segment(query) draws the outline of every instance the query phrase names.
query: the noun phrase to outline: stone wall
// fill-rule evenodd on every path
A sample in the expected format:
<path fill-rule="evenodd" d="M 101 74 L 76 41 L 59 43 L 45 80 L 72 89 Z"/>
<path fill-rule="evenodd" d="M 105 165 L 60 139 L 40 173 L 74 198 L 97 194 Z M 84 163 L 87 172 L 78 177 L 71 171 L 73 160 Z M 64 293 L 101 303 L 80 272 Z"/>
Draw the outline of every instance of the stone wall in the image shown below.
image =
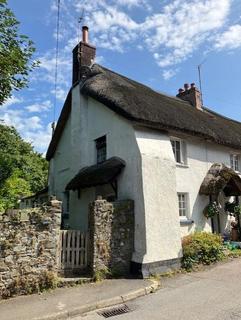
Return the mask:
<path fill-rule="evenodd" d="M 93 274 L 99 271 L 109 271 L 113 275 L 124 275 L 130 273 L 130 263 L 134 247 L 134 202 L 131 200 L 119 201 L 110 203 L 105 200 L 97 200 L 90 205 L 89 218 L 90 242 L 90 264 Z"/>
<path fill-rule="evenodd" d="M 58 245 L 61 217 L 61 202 L 52 199 L 47 205 L 38 208 L 18 210 L 11 211 L 3 215 L 0 224 L 0 297 L 5 298 L 17 294 L 25 294 L 39 291 L 39 290 L 52 285 L 52 283 L 57 275 L 58 267 L 57 258 L 58 260 Z"/>

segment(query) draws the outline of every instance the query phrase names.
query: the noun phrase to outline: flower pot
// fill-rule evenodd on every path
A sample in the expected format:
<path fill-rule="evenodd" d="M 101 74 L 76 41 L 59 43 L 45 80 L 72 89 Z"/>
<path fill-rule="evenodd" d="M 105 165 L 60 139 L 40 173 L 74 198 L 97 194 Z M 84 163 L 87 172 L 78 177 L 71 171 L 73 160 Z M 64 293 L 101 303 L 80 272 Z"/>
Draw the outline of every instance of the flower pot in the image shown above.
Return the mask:
<path fill-rule="evenodd" d="M 234 241 L 238 241 L 239 239 L 239 233 L 237 229 L 233 228 L 232 227 L 231 234 L 231 240 Z"/>

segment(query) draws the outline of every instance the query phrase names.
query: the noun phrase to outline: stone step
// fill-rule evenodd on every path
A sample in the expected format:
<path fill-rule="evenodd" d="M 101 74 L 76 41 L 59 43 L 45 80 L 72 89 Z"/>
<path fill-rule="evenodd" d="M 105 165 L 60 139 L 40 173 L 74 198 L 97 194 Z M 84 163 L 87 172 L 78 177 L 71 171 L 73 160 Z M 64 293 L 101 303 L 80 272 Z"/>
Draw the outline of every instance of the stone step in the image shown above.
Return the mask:
<path fill-rule="evenodd" d="M 59 283 L 58 285 L 59 287 L 72 286 L 88 283 L 92 282 L 94 280 L 90 277 L 59 277 Z"/>

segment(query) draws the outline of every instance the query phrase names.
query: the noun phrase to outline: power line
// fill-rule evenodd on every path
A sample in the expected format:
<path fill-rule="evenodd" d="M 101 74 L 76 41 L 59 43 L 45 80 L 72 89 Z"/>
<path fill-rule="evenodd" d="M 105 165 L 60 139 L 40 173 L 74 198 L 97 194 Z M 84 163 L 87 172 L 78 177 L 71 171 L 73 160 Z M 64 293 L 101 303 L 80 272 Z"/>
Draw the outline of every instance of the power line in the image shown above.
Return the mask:
<path fill-rule="evenodd" d="M 56 46 L 55 63 L 55 92 L 54 103 L 53 118 L 53 122 L 52 127 L 54 131 L 56 117 L 56 113 L 57 95 L 57 89 L 58 71 L 58 65 L 59 47 L 59 34 L 60 16 L 60 0 L 57 0 L 57 11 L 56 28 Z"/>

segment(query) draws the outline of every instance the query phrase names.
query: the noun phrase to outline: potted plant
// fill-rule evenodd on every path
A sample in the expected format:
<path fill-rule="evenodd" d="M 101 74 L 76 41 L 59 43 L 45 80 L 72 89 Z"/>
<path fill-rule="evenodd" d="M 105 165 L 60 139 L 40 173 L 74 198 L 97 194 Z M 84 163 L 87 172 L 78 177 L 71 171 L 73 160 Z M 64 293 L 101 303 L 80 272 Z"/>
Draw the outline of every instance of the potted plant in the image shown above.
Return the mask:
<path fill-rule="evenodd" d="M 215 215 L 220 213 L 218 203 L 215 201 L 213 201 L 209 203 L 205 208 L 203 212 L 205 217 L 207 218 L 211 218 L 215 216 Z"/>
<path fill-rule="evenodd" d="M 239 240 L 239 236 L 238 223 L 237 221 L 232 221 L 231 224 L 232 229 L 231 230 L 231 240 L 233 241 L 237 241 Z"/>

